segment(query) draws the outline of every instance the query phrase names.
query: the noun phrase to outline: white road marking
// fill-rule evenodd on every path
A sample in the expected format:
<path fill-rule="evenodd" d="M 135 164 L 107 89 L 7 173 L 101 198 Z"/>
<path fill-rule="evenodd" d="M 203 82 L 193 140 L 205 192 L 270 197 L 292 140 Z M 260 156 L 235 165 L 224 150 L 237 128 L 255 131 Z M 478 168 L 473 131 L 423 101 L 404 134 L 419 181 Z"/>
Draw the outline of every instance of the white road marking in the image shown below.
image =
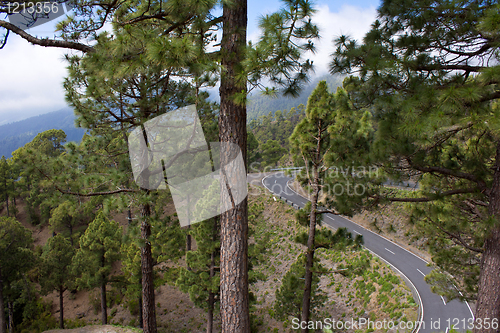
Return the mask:
<path fill-rule="evenodd" d="M 445 306 L 446 304 L 446 303 L 443 297 L 444 296 L 440 296 L 444 304 Z"/>
<path fill-rule="evenodd" d="M 386 248 L 384 249 L 393 254 L 396 254 L 394 252 Z"/>
<path fill-rule="evenodd" d="M 352 231 L 357 234 L 362 235 L 361 233 L 355 230 Z"/>
<path fill-rule="evenodd" d="M 417 268 L 417 272 L 418 270 L 424 277 L 427 275 L 425 274 L 420 270 Z"/>

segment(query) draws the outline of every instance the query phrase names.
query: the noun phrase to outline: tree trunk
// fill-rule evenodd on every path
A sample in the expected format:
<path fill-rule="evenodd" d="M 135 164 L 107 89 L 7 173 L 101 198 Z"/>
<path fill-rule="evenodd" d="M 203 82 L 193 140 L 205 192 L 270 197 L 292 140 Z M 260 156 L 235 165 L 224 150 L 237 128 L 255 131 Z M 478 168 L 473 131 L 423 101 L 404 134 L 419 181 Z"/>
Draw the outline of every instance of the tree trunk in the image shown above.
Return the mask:
<path fill-rule="evenodd" d="M 60 314 L 60 318 L 59 325 L 60 329 L 64 329 L 64 316 L 63 297 L 64 289 L 61 285 L 59 288 L 59 300 Z"/>
<path fill-rule="evenodd" d="M 132 216 L 130 208 L 127 212 L 128 220 L 128 225 L 130 226 L 132 223 Z"/>
<path fill-rule="evenodd" d="M 72 246 L 74 246 L 73 235 L 73 227 L 71 222 L 69 222 L 68 227 L 70 234 L 70 242 Z"/>
<path fill-rule="evenodd" d="M 213 329 L 213 313 L 215 302 L 215 294 L 210 291 L 209 294 L 208 304 L 207 323 L 207 333 L 212 333 Z M 215 274 L 215 264 L 216 252 L 212 250 L 211 257 L 210 270 L 209 274 L 210 278 L 210 282 L 214 278 Z M 214 220 L 212 240 L 214 243 L 217 239 L 218 227 L 218 219 L 217 217 L 212 220 Z"/>
<path fill-rule="evenodd" d="M 142 293 L 141 291 L 139 298 L 139 327 L 142 328 L 143 328 L 143 308 L 142 297 Z M 142 285 L 142 278 L 141 280 L 141 287 Z"/>
<path fill-rule="evenodd" d="M 7 217 L 10 217 L 9 206 L 9 198 L 7 193 L 5 193 L 6 211 L 7 209 Z"/>
<path fill-rule="evenodd" d="M 209 293 L 208 305 L 207 320 L 207 333 L 212 333 L 213 329 L 213 319 L 214 299 L 214 293 L 210 292 Z"/>
<path fill-rule="evenodd" d="M 8 304 L 8 313 L 9 319 L 8 321 L 9 333 L 14 333 L 14 312 L 13 305 L 12 301 L 9 301 Z"/>
<path fill-rule="evenodd" d="M 313 173 L 314 177 L 312 186 L 313 190 L 313 195 L 311 199 L 311 207 L 309 231 L 306 256 L 305 279 L 305 284 L 302 305 L 301 323 L 306 323 L 309 321 L 311 296 L 312 290 L 312 271 L 315 248 L 315 237 L 317 204 L 319 191 L 319 175 L 317 166 L 313 166 Z M 307 324 L 300 332 L 305 333 L 309 332 Z"/>
<path fill-rule="evenodd" d="M 6 322 L 4 308 L 3 288 L 3 279 L 1 269 L 0 270 L 0 333 L 6 333 Z"/>
<path fill-rule="evenodd" d="M 235 0 L 233 1 L 223 2 L 223 34 L 221 43 L 222 65 L 220 97 L 219 137 L 221 142 L 230 142 L 238 145 L 243 155 L 244 165 L 246 165 L 246 105 L 242 103 L 237 104 L 235 98 L 237 94 L 246 94 L 246 79 L 242 65 L 246 44 L 247 0 Z M 248 225 L 247 198 L 228 211 L 221 214 L 221 264 L 220 272 L 222 333 L 229 333 L 250 332 L 249 300 L 248 289 Z M 221 148 L 221 166 L 227 165 L 235 156 Z M 222 191 L 221 198 L 225 202 L 230 202 L 226 191 Z"/>
<path fill-rule="evenodd" d="M 495 222 L 495 225 L 486 239 L 484 245 L 484 250 L 481 260 L 481 265 L 475 318 L 477 324 L 479 319 L 484 323 L 487 319 L 490 323 L 494 319 L 498 320 L 500 316 L 500 218 L 500 140 L 497 144 L 496 159 L 492 186 L 490 194 L 490 198 L 488 212 Z M 499 329 L 486 329 L 475 324 L 473 333 L 491 333 L 500 331 Z"/>
<path fill-rule="evenodd" d="M 102 323 L 103 325 L 107 325 L 107 309 L 106 290 L 106 283 L 102 282 L 101 285 L 101 303 L 102 319 Z"/>
<path fill-rule="evenodd" d="M 151 209 L 149 204 L 141 206 L 141 214 L 143 218 L 141 225 L 141 238 L 144 242 L 144 244 L 141 248 L 141 260 L 142 282 L 143 322 L 143 333 L 156 333 L 157 329 L 156 323 L 155 304 L 154 284 L 153 277 L 153 263 L 151 245 L 149 240 L 151 233 L 151 227 L 149 223 L 149 218 L 151 214 Z"/>

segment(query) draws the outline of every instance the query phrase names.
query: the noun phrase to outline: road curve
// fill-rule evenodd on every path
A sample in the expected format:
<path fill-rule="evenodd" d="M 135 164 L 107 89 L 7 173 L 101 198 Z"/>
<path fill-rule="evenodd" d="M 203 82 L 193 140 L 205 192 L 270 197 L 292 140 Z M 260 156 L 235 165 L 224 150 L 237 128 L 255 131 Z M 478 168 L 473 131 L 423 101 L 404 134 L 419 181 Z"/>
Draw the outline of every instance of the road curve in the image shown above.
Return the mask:
<path fill-rule="evenodd" d="M 341 216 L 329 214 L 325 214 L 322 222 L 334 228 L 345 227 L 354 235 L 359 234 L 363 235 L 364 247 L 400 271 L 413 285 L 419 295 L 422 306 L 423 324 L 417 332 L 421 333 L 448 332 L 453 326 L 448 326 L 458 323 L 454 328 L 460 332 L 464 332 L 463 323 L 467 326 L 468 320 L 473 320 L 473 315 L 468 303 L 464 303 L 454 300 L 449 302 L 431 291 L 430 286 L 424 281 L 424 277 L 432 270 L 425 260 L 387 239 Z M 287 183 L 292 179 L 286 176 L 281 171 L 267 176 L 262 179 L 262 183 L 268 190 L 300 208 L 304 207 L 308 200 L 292 190 Z"/>

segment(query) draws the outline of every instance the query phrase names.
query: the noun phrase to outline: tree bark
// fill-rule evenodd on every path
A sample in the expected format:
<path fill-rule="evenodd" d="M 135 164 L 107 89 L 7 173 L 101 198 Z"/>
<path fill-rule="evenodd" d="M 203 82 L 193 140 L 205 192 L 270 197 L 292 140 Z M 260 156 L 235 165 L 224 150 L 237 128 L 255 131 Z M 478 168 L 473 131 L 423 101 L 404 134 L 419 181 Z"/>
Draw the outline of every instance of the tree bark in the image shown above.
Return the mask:
<path fill-rule="evenodd" d="M 495 224 L 485 241 L 484 246 L 484 250 L 481 260 L 481 266 L 476 307 L 474 333 L 488 333 L 499 332 L 499 329 L 479 327 L 479 318 L 484 324 L 485 320 L 491 321 L 496 318 L 498 320 L 500 316 L 500 218 L 500 140 L 497 144 L 496 157 L 492 187 L 490 193 L 488 212 Z"/>
<path fill-rule="evenodd" d="M 139 298 L 139 327 L 142 328 L 143 328 L 143 308 L 142 297 L 142 293 L 141 291 Z M 141 280 L 141 287 L 142 285 L 142 278 Z"/>
<path fill-rule="evenodd" d="M 64 290 L 63 286 L 60 286 L 59 289 L 59 300 L 60 314 L 60 318 L 59 325 L 60 329 L 64 329 L 64 313 L 63 300 L 63 296 Z"/>
<path fill-rule="evenodd" d="M 102 319 L 102 323 L 103 325 L 107 325 L 107 309 L 106 290 L 106 283 L 102 282 L 101 285 L 101 305 Z"/>
<path fill-rule="evenodd" d="M 6 333 L 6 322 L 4 308 L 3 288 L 3 279 L 1 269 L 0 270 L 0 333 Z"/>
<path fill-rule="evenodd" d="M 223 34 L 221 44 L 222 64 L 220 99 L 219 138 L 221 142 L 227 142 L 237 144 L 242 152 L 244 161 L 246 166 L 246 103 L 236 103 L 235 98 L 237 94 L 246 94 L 246 79 L 242 65 L 246 44 L 247 0 L 235 0 L 233 1 L 223 2 Z M 247 198 L 228 211 L 221 214 L 221 309 L 222 333 L 229 333 L 250 332 L 249 300 L 248 289 L 248 229 Z M 221 166 L 227 165 L 235 155 L 221 148 Z M 229 203 L 230 198 L 226 196 L 223 189 L 221 200 Z"/>
<path fill-rule="evenodd" d="M 141 248 L 141 260 L 142 282 L 143 324 L 143 333 L 156 333 L 157 329 L 156 323 L 155 304 L 154 284 L 153 275 L 153 263 L 151 245 L 149 239 L 151 235 L 151 227 L 149 223 L 149 218 L 151 214 L 151 209 L 149 203 L 141 206 L 141 214 L 143 218 L 141 225 L 141 237 L 145 244 Z"/>
<path fill-rule="evenodd" d="M 312 186 L 313 190 L 313 194 L 311 200 L 310 222 L 306 256 L 305 279 L 305 284 L 302 305 L 301 322 L 306 324 L 309 320 L 310 312 L 310 305 L 312 289 L 312 277 L 313 273 L 312 271 L 315 249 L 315 234 L 317 213 L 316 215 L 319 190 L 319 180 L 318 167 L 313 165 L 313 182 Z M 309 332 L 308 325 L 306 325 L 300 332 L 305 333 Z"/>

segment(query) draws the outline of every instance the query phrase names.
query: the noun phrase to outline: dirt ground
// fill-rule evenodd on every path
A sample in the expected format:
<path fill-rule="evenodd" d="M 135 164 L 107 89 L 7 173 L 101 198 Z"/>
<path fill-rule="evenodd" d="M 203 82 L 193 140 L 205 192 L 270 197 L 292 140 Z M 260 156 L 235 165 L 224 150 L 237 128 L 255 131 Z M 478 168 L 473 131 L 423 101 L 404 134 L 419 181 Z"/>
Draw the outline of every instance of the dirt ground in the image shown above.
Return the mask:
<path fill-rule="evenodd" d="M 124 328 L 110 325 L 93 325 L 89 326 L 72 329 L 62 330 L 60 329 L 46 331 L 42 333 L 137 333 L 143 331 L 138 329 Z"/>

